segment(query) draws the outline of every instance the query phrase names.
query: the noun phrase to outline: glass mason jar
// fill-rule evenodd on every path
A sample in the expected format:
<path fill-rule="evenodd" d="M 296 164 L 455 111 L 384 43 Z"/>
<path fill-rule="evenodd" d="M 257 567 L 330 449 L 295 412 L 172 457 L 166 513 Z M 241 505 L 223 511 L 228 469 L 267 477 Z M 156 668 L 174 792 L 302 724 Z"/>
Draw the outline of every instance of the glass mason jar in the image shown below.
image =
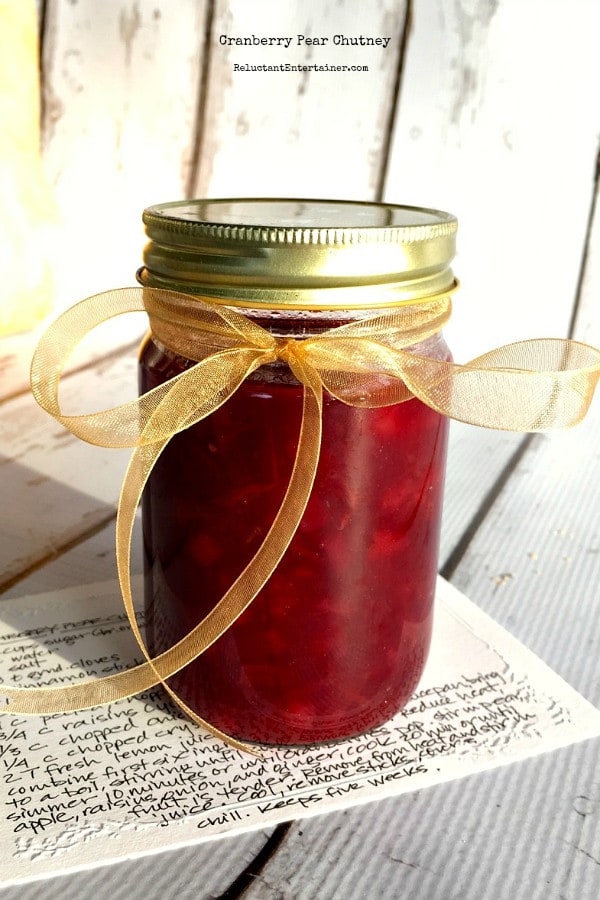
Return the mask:
<path fill-rule="evenodd" d="M 416 399 L 377 408 L 356 408 L 324 393 L 322 445 L 315 484 L 302 521 L 284 557 L 249 608 L 208 650 L 170 679 L 170 685 L 191 709 L 226 733 L 250 742 L 292 744 L 332 741 L 356 735 L 388 720 L 408 701 L 422 675 L 431 637 L 447 438 L 447 419 Z M 277 336 L 300 338 L 452 290 L 456 219 L 439 211 L 367 203 L 285 200 L 197 200 L 158 205 L 144 211 L 148 241 L 138 279 L 143 286 L 169 288 L 237 309 Z M 157 461 L 142 498 L 147 642 L 151 654 L 158 654 L 186 635 L 215 605 L 258 550 L 283 500 L 293 464 L 301 419 L 303 388 L 285 364 L 277 361 L 253 372 L 226 403 L 205 419 L 172 438 Z M 140 390 L 145 393 L 195 363 L 149 334 L 140 351 Z M 440 332 L 409 349 L 430 357 L 451 358 Z"/>

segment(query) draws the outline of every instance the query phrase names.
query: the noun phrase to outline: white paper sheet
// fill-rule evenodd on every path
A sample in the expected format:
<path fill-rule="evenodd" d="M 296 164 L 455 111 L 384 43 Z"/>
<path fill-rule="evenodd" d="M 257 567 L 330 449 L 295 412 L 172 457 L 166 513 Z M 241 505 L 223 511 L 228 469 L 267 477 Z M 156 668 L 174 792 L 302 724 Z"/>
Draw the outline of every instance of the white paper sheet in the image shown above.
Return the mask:
<path fill-rule="evenodd" d="M 0 886 L 105 863 L 316 814 L 421 788 L 533 755 L 600 734 L 600 712 L 452 586 L 439 579 L 433 646 L 424 678 L 409 706 L 383 727 L 335 746 L 266 749 L 264 761 L 228 748 L 177 714 L 159 689 L 107 707 L 44 719 L 17 717 L 9 713 L 0 717 Z M 139 654 L 120 604 L 114 582 L 0 603 L 0 681 L 20 684 L 57 685 L 92 674 L 105 675 L 131 664 Z"/>

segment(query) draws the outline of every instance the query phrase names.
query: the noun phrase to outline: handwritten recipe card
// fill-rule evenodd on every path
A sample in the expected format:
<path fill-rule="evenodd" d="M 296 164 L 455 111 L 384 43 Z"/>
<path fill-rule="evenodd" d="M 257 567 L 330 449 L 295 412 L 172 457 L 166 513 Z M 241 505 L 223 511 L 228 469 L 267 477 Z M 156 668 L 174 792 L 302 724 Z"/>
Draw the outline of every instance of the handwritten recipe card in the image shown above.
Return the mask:
<path fill-rule="evenodd" d="M 433 646 L 424 678 L 410 704 L 387 725 L 337 745 L 266 749 L 262 760 L 227 747 L 178 714 L 160 689 L 101 708 L 40 719 L 3 715 L 0 719 L 0 835 L 3 851 L 0 860 L 0 886 L 193 843 L 227 833 L 240 832 L 406 792 L 524 758 L 600 734 L 600 712 L 453 587 L 439 579 Z M 140 660 L 120 603 L 115 582 L 0 603 L 0 680 L 20 685 L 58 686 L 90 675 L 105 676 Z"/>

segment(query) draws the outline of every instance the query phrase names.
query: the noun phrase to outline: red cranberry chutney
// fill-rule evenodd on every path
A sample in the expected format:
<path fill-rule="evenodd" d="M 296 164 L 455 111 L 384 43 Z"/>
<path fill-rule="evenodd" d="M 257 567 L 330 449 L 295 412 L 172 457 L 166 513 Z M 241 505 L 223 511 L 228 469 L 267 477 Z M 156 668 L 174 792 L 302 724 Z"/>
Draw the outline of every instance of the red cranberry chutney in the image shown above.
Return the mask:
<path fill-rule="evenodd" d="M 447 441 L 448 420 L 414 398 L 393 406 L 370 409 L 349 406 L 325 393 L 322 447 L 314 488 L 300 526 L 280 564 L 251 605 L 217 642 L 168 682 L 183 701 L 205 719 L 231 736 L 261 743 L 299 744 L 337 740 L 358 734 L 389 720 L 410 698 L 422 674 L 430 645 Z M 152 655 L 163 651 L 186 635 L 222 597 L 259 548 L 281 504 L 292 470 L 302 413 L 302 387 L 283 363 L 274 363 L 255 372 L 220 409 L 169 441 L 151 475 L 142 498 L 147 642 Z M 140 390 L 147 392 L 193 364 L 149 337 L 140 352 Z M 257 321 L 280 334 L 317 333 L 356 317 L 340 311 L 324 323 L 322 314 L 270 316 L 267 309 Z M 438 334 L 417 349 L 425 355 L 449 358 L 448 350 Z"/>

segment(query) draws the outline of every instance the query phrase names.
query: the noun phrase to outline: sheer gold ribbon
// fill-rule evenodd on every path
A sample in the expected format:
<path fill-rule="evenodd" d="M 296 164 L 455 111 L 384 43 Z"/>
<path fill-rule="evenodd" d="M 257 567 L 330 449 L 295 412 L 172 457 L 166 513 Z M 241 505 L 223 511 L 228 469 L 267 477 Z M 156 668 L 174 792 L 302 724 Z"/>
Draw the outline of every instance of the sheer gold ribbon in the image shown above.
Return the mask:
<path fill-rule="evenodd" d="M 128 288 L 90 297 L 64 313 L 44 334 L 32 358 L 31 383 L 35 399 L 51 415 L 81 439 L 100 446 L 134 448 L 121 490 L 116 524 L 116 552 L 119 581 L 130 625 L 146 661 L 123 672 L 59 688 L 21 688 L 0 684 L 0 693 L 11 699 L 1 712 L 24 715 L 49 715 L 94 707 L 128 697 L 161 683 L 190 718 L 237 748 L 250 749 L 199 718 L 172 690 L 165 681 L 211 646 L 248 607 L 279 563 L 297 529 L 312 490 L 320 451 L 323 389 L 350 406 L 376 407 L 398 403 L 415 396 L 442 414 L 474 425 L 525 432 L 575 425 L 586 413 L 600 374 L 600 351 L 586 344 L 564 339 L 531 340 L 500 347 L 464 365 L 419 355 L 406 349 L 438 332 L 451 315 L 450 297 L 440 296 L 386 312 L 303 339 L 279 339 L 242 314 L 198 298 L 155 289 Z M 130 543 L 136 511 L 152 468 L 169 439 L 219 408 L 254 370 L 277 360 L 285 361 L 304 388 L 303 414 L 293 470 L 284 500 L 259 551 L 210 613 L 183 640 L 151 659 L 136 621 L 130 582 Z M 111 317 L 136 311 L 147 311 L 153 333 L 168 346 L 197 364 L 137 399 L 114 408 L 85 415 L 64 415 L 58 397 L 61 374 L 72 352 L 88 332 Z"/>

